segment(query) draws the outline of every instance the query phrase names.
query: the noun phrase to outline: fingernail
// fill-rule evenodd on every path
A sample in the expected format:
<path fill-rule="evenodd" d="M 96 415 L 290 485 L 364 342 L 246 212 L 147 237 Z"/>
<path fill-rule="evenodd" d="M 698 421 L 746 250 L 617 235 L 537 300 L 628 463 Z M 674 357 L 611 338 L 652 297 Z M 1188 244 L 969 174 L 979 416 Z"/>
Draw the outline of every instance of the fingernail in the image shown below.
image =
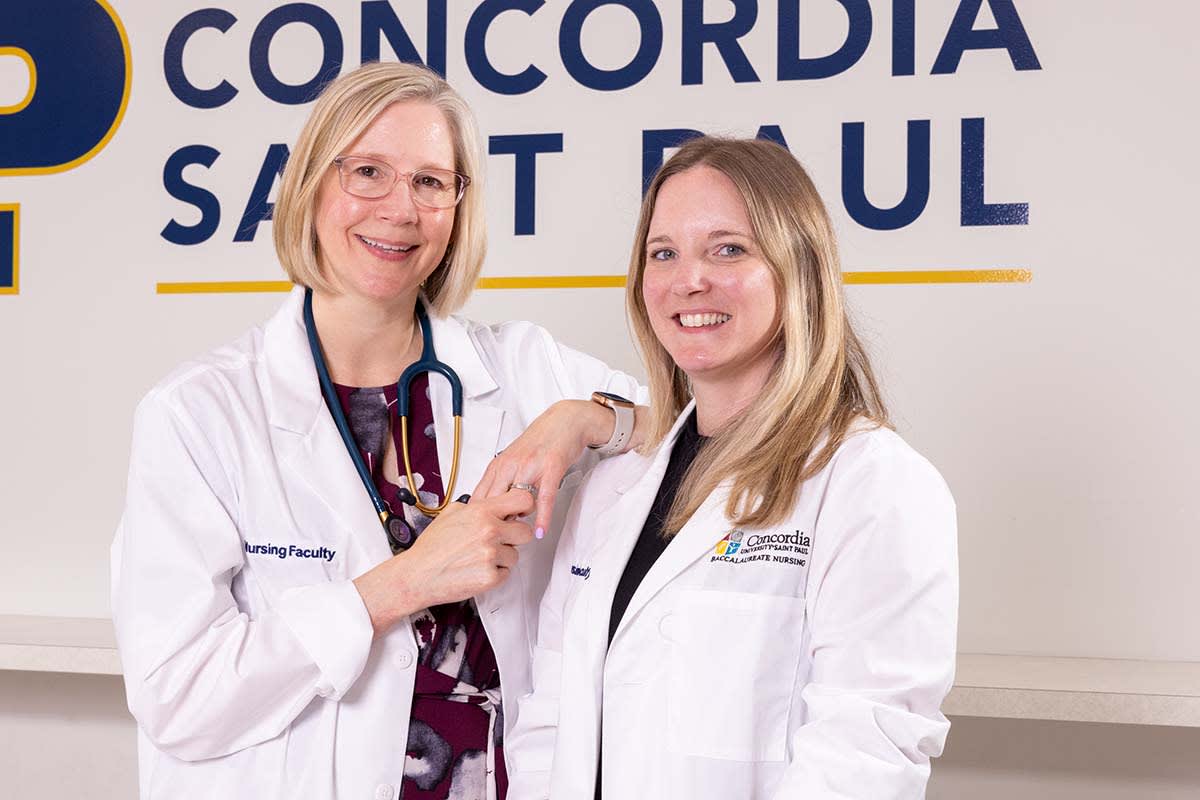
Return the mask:
<path fill-rule="evenodd" d="M 535 530 L 535 538 L 539 540 L 543 538 L 545 533 L 543 528 L 539 526 Z"/>

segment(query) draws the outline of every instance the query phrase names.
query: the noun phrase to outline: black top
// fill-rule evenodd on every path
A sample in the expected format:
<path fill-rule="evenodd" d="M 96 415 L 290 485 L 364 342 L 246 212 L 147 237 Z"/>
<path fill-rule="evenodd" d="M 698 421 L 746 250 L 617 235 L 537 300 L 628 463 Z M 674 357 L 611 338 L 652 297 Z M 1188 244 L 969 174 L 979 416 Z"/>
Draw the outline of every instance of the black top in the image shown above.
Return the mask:
<path fill-rule="evenodd" d="M 647 573 L 669 545 L 670 540 L 663 537 L 662 530 L 678 489 L 695 457 L 708 438 L 699 435 L 694 410 L 682 427 L 675 442 L 668 465 L 657 495 L 637 541 L 630 555 L 614 595 L 609 624 L 608 640 L 609 645 L 631 599 Z"/>

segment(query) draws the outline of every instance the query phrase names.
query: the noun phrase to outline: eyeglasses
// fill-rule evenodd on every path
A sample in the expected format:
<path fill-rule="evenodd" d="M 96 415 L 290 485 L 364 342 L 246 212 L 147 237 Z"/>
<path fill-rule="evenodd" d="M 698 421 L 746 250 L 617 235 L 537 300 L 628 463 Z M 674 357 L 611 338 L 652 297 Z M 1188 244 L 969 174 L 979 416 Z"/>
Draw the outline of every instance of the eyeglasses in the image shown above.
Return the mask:
<path fill-rule="evenodd" d="M 339 156 L 331 162 L 337 167 L 342 189 L 348 193 L 363 198 L 374 199 L 383 197 L 390 193 L 398 180 L 402 178 L 407 180 L 414 203 L 429 209 L 446 209 L 457 206 L 471 181 L 469 177 L 450 170 L 432 168 L 406 173 L 399 173 L 388 165 L 372 159 L 352 156 Z"/>

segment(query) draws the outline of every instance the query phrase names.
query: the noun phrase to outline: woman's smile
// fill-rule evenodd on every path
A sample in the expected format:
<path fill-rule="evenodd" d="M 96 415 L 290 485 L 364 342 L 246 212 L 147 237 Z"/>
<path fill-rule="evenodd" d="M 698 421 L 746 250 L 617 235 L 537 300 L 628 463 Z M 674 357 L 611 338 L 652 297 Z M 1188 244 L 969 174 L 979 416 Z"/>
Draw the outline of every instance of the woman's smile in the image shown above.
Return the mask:
<path fill-rule="evenodd" d="M 360 234 L 355 234 L 371 254 L 386 261 L 403 262 L 412 256 L 419 245 L 393 241 L 383 238 L 368 237 Z"/>
<path fill-rule="evenodd" d="M 682 328 L 689 332 L 710 332 L 732 319 L 732 315 L 721 312 L 699 311 L 677 313 L 673 317 Z"/>

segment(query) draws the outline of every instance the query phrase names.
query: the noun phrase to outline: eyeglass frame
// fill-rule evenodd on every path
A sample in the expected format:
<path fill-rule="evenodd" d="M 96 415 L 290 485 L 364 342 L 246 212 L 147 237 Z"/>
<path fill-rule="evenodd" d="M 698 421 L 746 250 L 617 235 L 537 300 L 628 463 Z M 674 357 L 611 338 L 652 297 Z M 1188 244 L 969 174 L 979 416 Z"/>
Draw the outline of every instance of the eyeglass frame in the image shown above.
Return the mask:
<path fill-rule="evenodd" d="M 402 178 L 406 181 L 413 203 L 428 210 L 445 210 L 456 207 L 460 204 L 471 181 L 470 177 L 454 170 L 434 167 L 415 170 L 407 172 L 401 172 L 385 162 L 363 156 L 347 155 L 338 155 L 330 161 L 338 171 L 340 188 L 348 194 L 365 199 L 380 199 L 389 195 Z M 386 191 L 376 196 L 365 196 L 351 191 L 345 186 L 346 174 L 341 169 L 346 159 L 359 159 L 385 167 L 394 173 L 394 179 Z M 429 172 L 434 170 L 449 173 L 459 180 L 459 189 L 453 204 L 448 206 L 432 206 L 420 201 L 409 180 L 415 175 Z"/>

